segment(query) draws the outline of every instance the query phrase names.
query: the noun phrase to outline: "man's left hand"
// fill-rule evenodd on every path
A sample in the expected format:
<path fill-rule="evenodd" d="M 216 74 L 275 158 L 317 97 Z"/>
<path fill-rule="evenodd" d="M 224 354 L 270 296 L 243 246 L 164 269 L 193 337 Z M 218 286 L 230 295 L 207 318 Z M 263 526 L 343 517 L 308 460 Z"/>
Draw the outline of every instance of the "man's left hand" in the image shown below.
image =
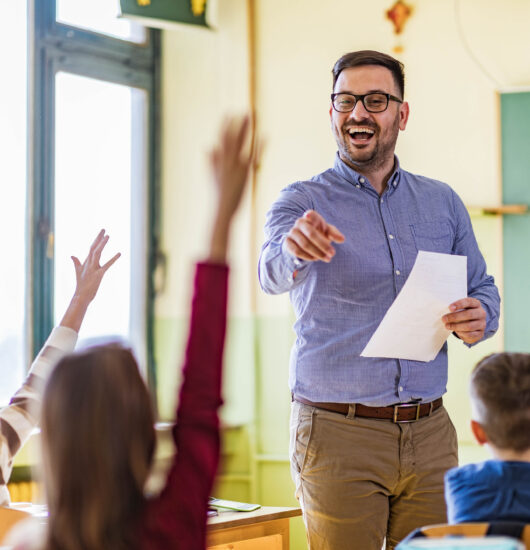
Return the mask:
<path fill-rule="evenodd" d="M 460 339 L 469 344 L 473 344 L 483 338 L 486 326 L 486 313 L 478 299 L 468 297 L 452 303 L 449 307 L 451 313 L 444 315 L 442 319 L 447 330 L 453 331 Z"/>

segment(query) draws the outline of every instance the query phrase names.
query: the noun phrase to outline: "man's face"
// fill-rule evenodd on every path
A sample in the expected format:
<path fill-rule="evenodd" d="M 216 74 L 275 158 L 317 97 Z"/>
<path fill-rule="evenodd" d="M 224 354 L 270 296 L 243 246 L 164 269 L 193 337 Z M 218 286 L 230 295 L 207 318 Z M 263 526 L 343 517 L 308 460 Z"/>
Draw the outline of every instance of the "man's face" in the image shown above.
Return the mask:
<path fill-rule="evenodd" d="M 377 169 L 382 167 L 393 158 L 395 146 L 399 130 L 405 130 L 408 117 L 408 104 L 390 100 L 386 110 L 379 113 L 368 112 L 361 101 L 357 101 L 354 110 L 348 113 L 337 112 L 332 106 L 330 112 L 332 129 L 338 146 L 340 158 L 354 169 Z M 333 93 L 348 92 L 359 95 L 375 92 L 388 93 L 397 97 L 401 95 L 390 71 L 385 67 L 374 65 L 368 65 L 344 69 L 339 75 Z"/>

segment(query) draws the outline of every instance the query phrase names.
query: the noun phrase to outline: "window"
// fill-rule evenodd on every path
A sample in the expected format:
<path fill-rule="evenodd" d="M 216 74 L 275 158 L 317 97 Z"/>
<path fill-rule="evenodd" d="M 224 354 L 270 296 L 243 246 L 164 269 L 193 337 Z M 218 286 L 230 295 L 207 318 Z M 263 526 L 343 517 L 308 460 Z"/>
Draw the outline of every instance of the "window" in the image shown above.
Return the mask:
<path fill-rule="evenodd" d="M 57 0 L 56 7 L 56 18 L 57 22 L 79 28 L 135 42 L 145 43 L 146 39 L 146 28 L 125 19 L 120 19 L 118 16 L 120 12 L 119 0 L 92 0 L 89 2 L 81 2 L 78 0 Z"/>
<path fill-rule="evenodd" d="M 7 2 L 2 5 L 2 16 L 9 24 L 5 25 L 0 36 L 0 50 L 5 53 L 1 57 L 4 74 L 3 84 L 0 88 L 0 149 L 2 153 L 2 161 L 0 165 L 0 181 L 2 182 L 3 196 L 0 219 L 0 245 L 3 252 L 0 267 L 0 303 L 2 307 L 2 314 L 0 318 L 0 365 L 2 381 L 0 385 L 0 404 L 6 403 L 15 389 L 19 386 L 24 376 L 26 360 L 25 317 L 25 291 L 26 279 L 22 276 L 26 271 L 26 129 L 27 79 L 26 75 L 27 59 L 27 11 L 26 2 Z"/>
<path fill-rule="evenodd" d="M 157 242 L 155 176 L 156 97 L 158 89 L 159 34 L 117 17 L 119 1 L 38 0 L 34 2 L 33 80 L 30 128 L 32 160 L 29 177 L 31 198 L 30 235 L 32 264 L 31 311 L 33 331 L 33 355 L 39 350 L 53 326 L 58 322 L 75 288 L 75 278 L 70 256 L 84 257 L 92 240 L 102 227 L 111 235 L 108 254 L 121 251 L 122 257 L 106 278 L 96 301 L 89 310 L 80 334 L 81 339 L 113 335 L 132 343 L 141 365 L 146 366 L 148 382 L 154 385 L 154 367 L 152 357 L 152 272 Z"/>

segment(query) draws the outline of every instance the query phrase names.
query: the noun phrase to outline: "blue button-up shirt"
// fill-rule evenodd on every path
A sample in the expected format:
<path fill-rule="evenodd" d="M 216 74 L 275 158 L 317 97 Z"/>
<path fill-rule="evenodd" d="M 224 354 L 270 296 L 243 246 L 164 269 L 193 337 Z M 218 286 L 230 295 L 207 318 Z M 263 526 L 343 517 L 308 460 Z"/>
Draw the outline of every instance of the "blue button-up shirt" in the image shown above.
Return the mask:
<path fill-rule="evenodd" d="M 360 354 L 406 281 L 420 249 L 467 256 L 468 296 L 479 299 L 488 316 L 484 339 L 494 334 L 498 327 L 500 298 L 492 276 L 487 275 L 485 262 L 477 244 L 467 210 L 455 192 L 444 183 L 410 173 L 400 168 L 396 157 L 395 168 L 381 197 L 366 178 L 341 161 L 337 154 L 334 167 L 306 181 L 297 182 L 285 188 L 268 213 L 265 228 L 266 240 L 263 246 L 259 263 L 259 275 L 262 288 L 271 295 L 289 291 L 296 316 L 295 328 L 296 340 L 291 354 L 289 384 L 293 394 L 317 402 L 355 402 L 376 407 L 414 400 L 431 401 L 445 393 L 447 380 L 447 343 L 435 359 L 428 363 L 408 360 L 364 357 Z M 284 246 L 285 237 L 297 219 L 310 209 L 315 210 L 344 234 L 346 242 L 334 245 L 337 252 L 330 263 L 301 261 L 288 253 Z"/>

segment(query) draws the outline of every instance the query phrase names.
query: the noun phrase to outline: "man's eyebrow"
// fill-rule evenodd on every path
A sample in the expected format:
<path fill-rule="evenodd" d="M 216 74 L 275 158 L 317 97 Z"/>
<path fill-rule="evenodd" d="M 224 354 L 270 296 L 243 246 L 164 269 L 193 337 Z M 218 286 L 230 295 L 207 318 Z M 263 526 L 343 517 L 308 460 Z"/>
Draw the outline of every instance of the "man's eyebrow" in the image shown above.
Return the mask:
<path fill-rule="evenodd" d="M 354 92 L 347 90 L 340 90 L 334 93 L 343 93 L 355 95 L 365 95 L 373 93 L 380 93 L 384 94 L 391 93 L 380 89 L 375 89 L 367 91 L 363 94 L 354 94 Z"/>

